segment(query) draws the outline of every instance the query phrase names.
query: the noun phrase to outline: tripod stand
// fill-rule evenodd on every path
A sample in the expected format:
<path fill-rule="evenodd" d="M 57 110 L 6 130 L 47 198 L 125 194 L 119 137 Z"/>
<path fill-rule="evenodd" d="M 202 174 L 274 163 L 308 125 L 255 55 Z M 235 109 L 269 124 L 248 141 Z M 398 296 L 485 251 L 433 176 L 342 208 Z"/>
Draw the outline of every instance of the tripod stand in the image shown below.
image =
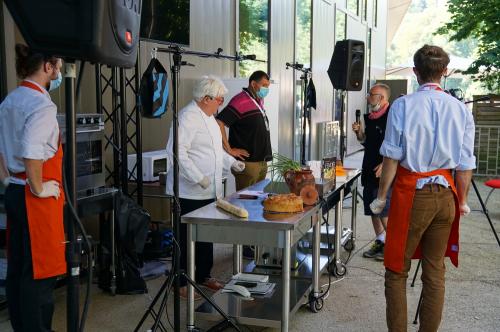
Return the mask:
<path fill-rule="evenodd" d="M 311 158 L 311 139 L 312 135 L 311 124 L 311 113 L 309 105 L 308 94 L 308 88 L 309 80 L 311 73 L 311 68 L 304 68 L 304 64 L 294 63 L 286 63 L 286 70 L 290 67 L 302 73 L 300 77 L 301 83 L 301 108 L 302 128 L 302 132 L 301 149 L 300 148 L 301 157 L 300 158 L 302 166 L 306 164 L 306 139 L 308 143 L 308 148 L 307 159 L 310 160 Z M 308 135 L 306 134 L 307 128 L 309 128 L 309 131 Z"/>
<path fill-rule="evenodd" d="M 180 297 L 179 293 L 180 283 L 180 278 L 185 277 L 188 283 L 188 312 L 194 311 L 194 292 L 193 287 L 197 290 L 202 297 L 209 302 L 224 319 L 223 321 L 209 330 L 215 331 L 219 331 L 231 325 L 236 331 L 241 331 L 231 318 L 225 314 L 223 310 L 213 302 L 185 272 L 180 270 L 180 246 L 174 246 L 173 265 L 173 272 L 170 277 L 164 283 L 141 319 L 134 331 L 138 331 L 150 314 L 155 320 L 152 331 L 156 331 L 159 327 L 164 332 L 165 328 L 161 321 L 161 316 L 166 307 L 167 302 L 170 289 L 173 284 L 174 292 L 174 331 L 180 331 Z M 183 50 L 178 46 L 171 46 L 167 48 L 159 48 L 154 51 L 172 54 L 173 62 L 171 69 L 173 93 L 173 122 L 172 126 L 173 150 L 173 192 L 174 196 L 173 213 L 173 228 L 174 240 L 180 239 L 180 219 L 181 213 L 179 199 L 179 164 L 177 158 L 178 154 L 178 116 L 179 110 L 178 103 L 180 70 L 182 65 L 189 65 L 181 59 L 183 54 L 194 55 L 200 57 L 210 57 L 226 59 L 235 61 L 248 60 L 255 60 L 255 55 L 249 55 L 245 56 L 241 55 L 231 56 L 222 55 L 220 47 L 216 53 L 207 53 Z M 194 325 L 194 319 L 187 322 L 188 331 L 197 331 Z M 154 311 L 154 307 L 163 295 L 158 313 Z"/>

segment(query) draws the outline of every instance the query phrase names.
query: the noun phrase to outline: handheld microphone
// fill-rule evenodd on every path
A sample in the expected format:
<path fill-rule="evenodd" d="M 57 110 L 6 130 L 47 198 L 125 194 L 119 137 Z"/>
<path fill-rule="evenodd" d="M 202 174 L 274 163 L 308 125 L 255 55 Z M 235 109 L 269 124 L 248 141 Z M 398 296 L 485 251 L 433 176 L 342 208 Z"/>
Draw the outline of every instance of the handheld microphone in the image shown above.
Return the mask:
<path fill-rule="evenodd" d="M 358 108 L 355 112 L 356 120 L 357 123 L 360 123 L 360 114 L 361 116 L 360 112 L 361 113 L 359 109 Z"/>

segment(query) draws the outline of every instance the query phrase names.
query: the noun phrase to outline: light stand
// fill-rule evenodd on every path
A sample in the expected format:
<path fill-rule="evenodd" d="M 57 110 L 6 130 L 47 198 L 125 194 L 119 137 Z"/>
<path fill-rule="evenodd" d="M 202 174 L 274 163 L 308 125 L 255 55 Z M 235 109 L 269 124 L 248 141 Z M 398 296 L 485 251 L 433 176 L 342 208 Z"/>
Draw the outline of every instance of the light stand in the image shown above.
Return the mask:
<path fill-rule="evenodd" d="M 75 127 L 76 121 L 75 96 L 75 88 L 76 68 L 74 60 L 65 60 L 65 87 L 66 109 L 66 143 L 65 141 L 66 154 L 64 160 L 64 175 L 67 180 L 67 189 L 65 193 L 67 201 L 71 203 L 75 209 L 77 205 L 76 186 L 76 131 Z M 66 223 L 65 227 L 68 243 L 66 252 L 67 266 L 67 331 L 72 332 L 79 331 L 79 286 L 80 248 L 80 244 L 77 240 L 74 225 L 76 221 L 69 207 L 69 204 L 65 204 L 65 219 Z"/>
<path fill-rule="evenodd" d="M 311 124 L 311 114 L 310 107 L 308 107 L 308 97 L 307 95 L 308 81 L 311 75 L 311 68 L 304 68 L 304 64 L 294 63 L 286 63 L 286 70 L 290 67 L 302 73 L 300 77 L 301 83 L 301 108 L 302 130 L 302 136 L 300 154 L 301 156 L 300 158 L 302 166 L 306 164 L 306 128 L 309 128 L 309 132 L 307 136 L 308 147 L 307 160 L 311 160 L 311 139 L 312 135 Z"/>
<path fill-rule="evenodd" d="M 341 102 L 340 123 L 340 139 L 339 150 L 340 158 L 343 166 L 343 164 L 346 150 L 346 131 L 345 124 L 346 120 L 345 113 L 345 98 L 347 91 L 343 90 L 338 90 L 341 94 Z"/>
<path fill-rule="evenodd" d="M 248 60 L 261 61 L 263 60 L 255 60 L 255 55 L 242 55 L 228 56 L 222 54 L 220 47 L 216 53 L 209 53 L 184 50 L 178 46 L 173 45 L 166 48 L 157 48 L 155 52 L 160 52 L 172 54 L 173 58 L 173 64 L 171 68 L 173 95 L 173 122 L 172 126 L 173 130 L 172 134 L 173 142 L 173 221 L 173 235 L 175 240 L 180 239 L 180 224 L 181 214 L 179 202 L 179 176 L 178 149 L 178 116 L 179 108 L 178 103 L 180 70 L 182 65 L 189 65 L 181 59 L 183 54 L 207 58 L 211 58 L 226 59 L 234 61 Z M 185 272 L 180 270 L 180 250 L 179 246 L 174 245 L 173 266 L 173 280 L 167 279 L 144 314 L 134 331 L 138 332 L 149 314 L 155 319 L 155 321 L 151 330 L 155 332 L 159 326 L 162 331 L 165 330 L 161 320 L 162 313 L 166 308 L 167 301 L 171 283 L 173 282 L 174 292 L 174 331 L 180 331 L 180 297 L 179 293 L 180 285 L 180 277 L 186 278 L 187 282 L 198 291 L 201 296 L 211 304 L 214 308 L 225 320 L 218 324 L 212 329 L 219 330 L 231 325 L 235 330 L 240 331 L 239 327 L 233 321 L 216 303 L 207 296 Z M 162 295 L 164 292 L 158 313 L 154 312 L 154 307 Z M 188 322 L 187 331 L 197 331 L 193 322 Z M 193 289 L 188 286 L 188 299 L 193 299 Z"/>

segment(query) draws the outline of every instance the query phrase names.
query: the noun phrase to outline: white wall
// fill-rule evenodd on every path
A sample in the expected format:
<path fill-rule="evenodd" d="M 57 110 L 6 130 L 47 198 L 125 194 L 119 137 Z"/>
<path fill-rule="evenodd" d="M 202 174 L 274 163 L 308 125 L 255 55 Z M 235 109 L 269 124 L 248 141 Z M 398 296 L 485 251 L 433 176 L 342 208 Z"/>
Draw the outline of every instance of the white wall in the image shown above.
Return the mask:
<path fill-rule="evenodd" d="M 270 76 L 279 86 L 280 103 L 278 108 L 267 112 L 277 112 L 280 118 L 278 132 L 279 137 L 278 148 L 279 152 L 288 156 L 293 156 L 294 100 L 294 83 L 293 70 L 285 70 L 285 63 L 294 61 L 294 48 L 295 13 L 293 0 L 271 0 L 270 5 Z M 334 47 L 335 17 L 335 7 L 344 8 L 344 0 L 312 0 L 313 4 L 312 35 L 312 59 L 313 79 L 316 86 L 318 106 L 312 117 L 313 142 L 312 149 L 314 158 L 316 151 L 316 141 L 314 137 L 317 122 L 332 120 L 333 89 L 326 73 Z M 219 46 L 223 48 L 225 54 L 235 54 L 236 49 L 237 21 L 236 12 L 237 0 L 191 0 L 190 11 L 190 49 L 207 52 L 215 52 Z M 226 60 L 208 59 L 185 56 L 183 60 L 193 63 L 196 67 L 182 67 L 181 74 L 180 106 L 185 105 L 191 98 L 191 91 L 194 80 L 202 75 L 213 74 L 225 78 L 237 77 L 235 63 Z M 379 26 L 373 29 L 373 41 L 371 78 L 383 79 L 385 72 L 387 0 L 379 0 Z M 160 149 L 165 147 L 171 120 L 171 113 L 158 120 L 143 119 L 143 151 Z M 14 43 L 23 40 L 17 32 L 6 9 L 5 29 L 8 76 L 8 85 L 10 89 L 16 86 L 14 67 Z M 91 113 L 96 111 L 94 69 L 92 65 L 87 65 L 82 86 L 80 111 Z M 366 42 L 367 26 L 371 26 L 371 18 L 366 24 L 359 17 L 348 17 L 347 38 L 359 39 Z M 355 108 L 365 111 L 364 96 L 366 86 L 362 92 L 349 93 L 348 102 L 348 121 L 352 121 Z M 147 65 L 151 57 L 152 43 L 142 43 L 140 54 L 141 72 Z M 64 89 L 60 89 L 52 95 L 55 101 L 63 110 Z M 348 144 L 348 153 L 358 149 L 359 146 L 349 135 Z M 157 56 L 168 70 L 169 64 L 167 55 L 161 54 Z M 133 107 L 133 97 L 129 96 L 129 107 Z"/>

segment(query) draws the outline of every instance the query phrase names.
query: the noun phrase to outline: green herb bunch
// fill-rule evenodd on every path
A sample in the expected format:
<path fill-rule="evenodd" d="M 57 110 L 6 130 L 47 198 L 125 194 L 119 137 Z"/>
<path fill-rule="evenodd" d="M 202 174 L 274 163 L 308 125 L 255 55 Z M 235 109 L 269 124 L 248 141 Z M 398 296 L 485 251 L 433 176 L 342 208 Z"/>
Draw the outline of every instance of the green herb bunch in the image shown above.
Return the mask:
<path fill-rule="evenodd" d="M 284 175 L 288 170 L 300 171 L 302 168 L 299 162 L 295 161 L 276 152 L 273 152 L 273 159 L 271 164 L 270 169 L 272 176 L 273 181 L 284 182 Z"/>

